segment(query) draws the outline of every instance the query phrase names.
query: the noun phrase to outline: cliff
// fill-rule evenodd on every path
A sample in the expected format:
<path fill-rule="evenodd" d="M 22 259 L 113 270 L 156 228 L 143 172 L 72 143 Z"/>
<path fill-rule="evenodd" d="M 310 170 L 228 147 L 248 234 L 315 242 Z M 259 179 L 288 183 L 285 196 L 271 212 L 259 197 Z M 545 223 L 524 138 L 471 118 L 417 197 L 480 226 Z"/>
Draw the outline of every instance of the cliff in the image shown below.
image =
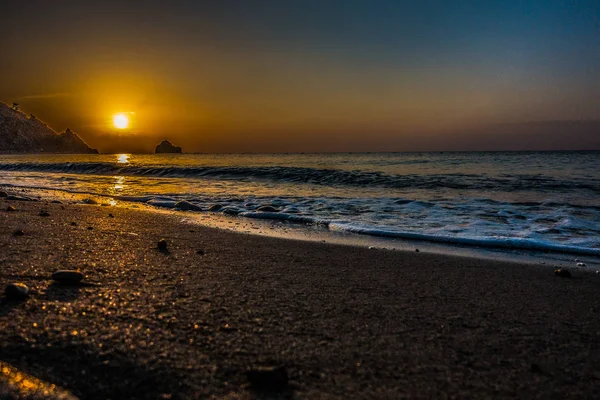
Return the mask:
<path fill-rule="evenodd" d="M 156 146 L 155 153 L 182 153 L 182 151 L 181 147 L 175 146 L 168 141 L 164 139 L 160 144 Z"/>
<path fill-rule="evenodd" d="M 9 107 L 8 104 L 0 103 L 0 153 L 73 153 L 96 154 L 98 151 L 89 147 L 83 140 L 69 129 L 62 133 L 58 134 L 41 121 L 32 115 L 28 116 L 14 108 Z"/>

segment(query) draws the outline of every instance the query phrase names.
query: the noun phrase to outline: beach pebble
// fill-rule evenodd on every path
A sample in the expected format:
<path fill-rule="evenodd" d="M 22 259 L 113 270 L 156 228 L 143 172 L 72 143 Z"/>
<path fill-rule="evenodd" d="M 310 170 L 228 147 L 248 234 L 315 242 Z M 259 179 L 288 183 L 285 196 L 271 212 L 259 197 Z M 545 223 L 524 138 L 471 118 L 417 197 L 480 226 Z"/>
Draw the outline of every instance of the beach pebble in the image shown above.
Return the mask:
<path fill-rule="evenodd" d="M 201 249 L 199 250 L 197 250 L 196 254 L 201 255 L 205 255 L 205 251 Z"/>
<path fill-rule="evenodd" d="M 578 268 L 579 267 L 586 267 L 586 264 L 581 262 L 580 262 L 576 264 Z"/>
<path fill-rule="evenodd" d="M 57 204 L 61 204 L 63 203 L 59 200 L 52 200 L 51 203 Z"/>
<path fill-rule="evenodd" d="M 40 216 L 45 217 L 50 216 L 50 213 L 44 210 L 40 212 L 39 215 Z"/>
<path fill-rule="evenodd" d="M 29 292 L 29 288 L 23 283 L 15 282 L 17 283 L 10 283 L 6 286 L 5 290 L 5 294 L 6 298 L 13 300 L 18 300 L 23 299 L 27 297 Z"/>
<path fill-rule="evenodd" d="M 83 202 L 85 204 L 95 205 L 99 203 L 95 200 L 91 198 L 86 198 L 88 199 L 84 199 Z"/>
<path fill-rule="evenodd" d="M 554 270 L 555 275 L 562 277 L 569 278 L 573 277 L 572 276 L 570 272 L 568 270 L 562 269 L 559 268 Z"/>
<path fill-rule="evenodd" d="M 187 201 L 180 201 L 176 203 L 174 207 L 177 209 L 184 211 L 202 211 L 201 207 L 191 203 Z"/>
<path fill-rule="evenodd" d="M 12 212 L 16 211 L 16 208 L 13 206 L 9 205 L 6 210 L 8 212 Z"/>
<path fill-rule="evenodd" d="M 167 241 L 163 238 L 158 241 L 157 248 L 161 251 L 166 251 L 168 246 Z"/>
<path fill-rule="evenodd" d="M 208 211 L 215 212 L 216 212 L 220 211 L 223 206 L 220 204 L 212 204 L 208 209 Z"/>
<path fill-rule="evenodd" d="M 111 213 L 109 213 L 108 217 L 110 218 L 114 218 L 114 215 Z"/>
<path fill-rule="evenodd" d="M 74 221 L 72 221 L 71 224 L 71 226 L 75 226 L 78 224 Z"/>
<path fill-rule="evenodd" d="M 274 207 L 269 205 L 265 205 L 258 208 L 257 211 L 262 212 L 278 212 L 279 210 Z"/>
<path fill-rule="evenodd" d="M 95 229 L 91 226 L 88 226 L 87 228 L 88 230 L 92 230 Z"/>
<path fill-rule="evenodd" d="M 289 382 L 287 370 L 283 367 L 260 367 L 256 368 L 250 369 L 245 373 L 252 389 L 259 392 L 280 392 L 288 389 Z"/>
<path fill-rule="evenodd" d="M 415 252 L 419 252 L 421 251 L 417 248 L 416 250 L 415 248 Z"/>
<path fill-rule="evenodd" d="M 16 236 L 22 236 L 26 233 L 21 229 L 16 229 L 18 230 L 13 231 L 13 235 Z"/>
<path fill-rule="evenodd" d="M 83 278 L 83 274 L 78 271 L 72 270 L 60 270 L 53 273 L 52 278 L 56 281 L 63 284 L 67 284 L 74 285 L 80 283 Z"/>

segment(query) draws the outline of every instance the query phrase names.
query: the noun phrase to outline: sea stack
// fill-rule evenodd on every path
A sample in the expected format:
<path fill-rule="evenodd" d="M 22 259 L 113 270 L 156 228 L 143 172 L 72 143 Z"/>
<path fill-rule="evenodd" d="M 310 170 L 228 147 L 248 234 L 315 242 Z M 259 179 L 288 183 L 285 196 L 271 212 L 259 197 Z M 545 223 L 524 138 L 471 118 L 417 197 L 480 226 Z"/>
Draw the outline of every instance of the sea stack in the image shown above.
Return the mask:
<path fill-rule="evenodd" d="M 163 153 L 182 153 L 182 151 L 181 147 L 175 146 L 167 140 L 163 140 L 160 144 L 156 146 L 155 152 L 156 154 Z"/>

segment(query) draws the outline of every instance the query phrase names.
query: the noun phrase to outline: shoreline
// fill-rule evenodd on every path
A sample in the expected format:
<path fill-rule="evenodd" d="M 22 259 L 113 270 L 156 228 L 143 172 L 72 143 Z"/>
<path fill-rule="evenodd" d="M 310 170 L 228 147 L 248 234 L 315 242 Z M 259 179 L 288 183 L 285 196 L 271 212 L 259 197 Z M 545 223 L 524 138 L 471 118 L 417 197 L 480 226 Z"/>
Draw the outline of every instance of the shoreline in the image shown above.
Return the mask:
<path fill-rule="evenodd" d="M 267 218 L 249 218 L 242 215 L 232 216 L 211 212 L 190 212 L 162 207 L 126 200 L 127 196 L 68 191 L 58 189 L 10 186 L 12 185 L 0 185 L 0 190 L 4 190 L 11 194 L 19 196 L 24 195 L 37 201 L 61 201 L 70 204 L 80 204 L 87 199 L 92 199 L 106 206 L 142 209 L 159 214 L 175 215 L 182 221 L 211 228 L 223 229 L 239 233 L 286 239 L 365 247 L 378 250 L 421 251 L 429 253 L 457 256 L 547 265 L 563 268 L 576 268 L 580 261 L 586 265 L 587 270 L 600 270 L 600 255 L 565 251 L 559 249 L 543 248 L 539 249 L 512 247 L 507 244 L 496 246 L 460 240 L 456 242 L 452 241 L 423 239 L 417 234 L 400 237 L 366 234 L 339 230 L 322 227 L 318 224 L 311 224 Z"/>
<path fill-rule="evenodd" d="M 284 367 L 292 382 L 280 398 L 387 398 L 412 397 L 576 398 L 591 397 L 600 390 L 600 378 L 595 367 L 599 326 L 597 299 L 600 275 L 575 270 L 571 279 L 556 277 L 547 266 L 409 251 L 372 250 L 362 247 L 279 239 L 193 225 L 171 215 L 121 207 L 0 200 L 0 239 L 3 251 L 0 261 L 0 284 L 21 280 L 32 290 L 26 302 L 0 302 L 0 360 L 40 379 L 65 388 L 82 399 L 131 398 L 221 398 L 238 399 L 263 398 L 248 386 L 247 370 L 261 366 Z M 64 268 L 80 269 L 88 286 L 64 287 L 51 281 L 51 272 Z M 159 252 L 155 245 L 161 237 L 169 242 L 169 255 Z M 17 211 L 5 212 L 10 203 Z M 13 235 L 20 228 L 24 235 Z"/>

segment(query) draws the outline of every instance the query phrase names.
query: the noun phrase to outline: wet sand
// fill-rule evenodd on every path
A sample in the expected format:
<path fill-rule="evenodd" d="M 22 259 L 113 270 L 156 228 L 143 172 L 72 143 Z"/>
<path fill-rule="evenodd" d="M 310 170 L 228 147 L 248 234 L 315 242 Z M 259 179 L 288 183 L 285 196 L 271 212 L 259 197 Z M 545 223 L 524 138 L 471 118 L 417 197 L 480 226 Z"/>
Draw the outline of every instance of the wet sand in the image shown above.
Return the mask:
<path fill-rule="evenodd" d="M 598 302 L 600 275 L 574 270 L 572 279 L 556 277 L 550 267 L 433 254 L 382 250 L 254 236 L 185 224 L 176 216 L 126 208 L 0 200 L 0 285 L 23 281 L 32 291 L 25 301 L 0 300 L 0 360 L 40 379 L 63 387 L 82 399 L 306 398 L 311 399 L 380 398 L 600 398 L 600 306 Z M 255 392 L 248 385 L 247 370 L 261 366 L 283 366 L 289 375 L 290 387 L 274 395 Z M 86 276 L 85 285 L 67 287 L 52 282 L 51 275 L 57 269 L 80 269 Z M 168 254 L 155 248 L 160 237 L 168 240 Z M 5 211 L 10 203 L 17 211 Z M 39 216 L 43 209 L 51 215 Z"/>

